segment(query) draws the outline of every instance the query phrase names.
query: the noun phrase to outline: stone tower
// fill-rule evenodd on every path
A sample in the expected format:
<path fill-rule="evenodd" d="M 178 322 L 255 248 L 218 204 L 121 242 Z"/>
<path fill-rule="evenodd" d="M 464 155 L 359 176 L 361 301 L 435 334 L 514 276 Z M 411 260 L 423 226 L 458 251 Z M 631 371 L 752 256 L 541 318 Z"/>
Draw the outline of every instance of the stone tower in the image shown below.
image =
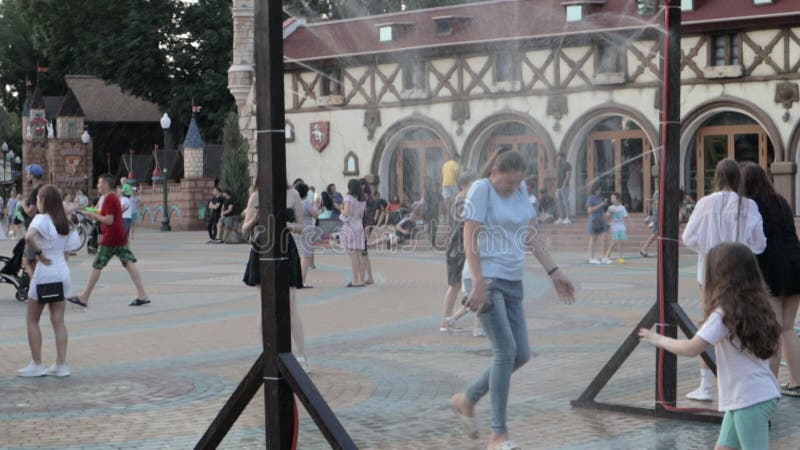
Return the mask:
<path fill-rule="evenodd" d="M 184 168 L 184 177 L 187 179 L 198 179 L 203 177 L 204 142 L 201 135 L 198 125 L 193 114 L 189 127 L 183 146 Z"/>
<path fill-rule="evenodd" d="M 233 23 L 233 61 L 228 73 L 228 88 L 236 102 L 239 118 L 239 128 L 249 145 L 251 174 L 255 174 L 255 156 L 256 152 L 255 137 L 255 110 L 253 100 L 255 71 L 254 66 L 254 0 L 234 0 L 232 9 Z"/>
<path fill-rule="evenodd" d="M 23 117 L 23 134 L 22 167 L 23 176 L 22 183 L 22 190 L 23 198 L 27 196 L 32 188 L 32 184 L 25 179 L 24 168 L 31 164 L 39 164 L 45 171 L 45 180 L 49 179 L 47 164 L 48 141 L 47 137 L 48 133 L 48 122 L 46 116 L 46 108 L 43 96 L 38 86 L 34 90 L 30 100 L 27 117 Z"/>

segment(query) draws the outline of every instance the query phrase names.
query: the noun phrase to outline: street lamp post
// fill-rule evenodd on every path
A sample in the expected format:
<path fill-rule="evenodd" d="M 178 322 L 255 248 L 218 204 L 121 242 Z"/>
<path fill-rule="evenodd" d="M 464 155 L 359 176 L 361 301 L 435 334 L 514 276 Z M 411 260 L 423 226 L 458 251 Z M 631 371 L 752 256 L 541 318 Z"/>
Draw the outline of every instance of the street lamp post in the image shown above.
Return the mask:
<path fill-rule="evenodd" d="M 88 161 L 89 156 L 88 151 L 88 145 L 91 139 L 88 129 L 85 128 L 81 136 L 81 140 L 84 145 L 85 156 L 84 154 L 85 176 L 86 178 L 84 195 L 89 195 L 89 191 L 90 181 L 91 175 L 89 174 Z"/>
<path fill-rule="evenodd" d="M 8 177 L 7 172 L 6 155 L 9 151 L 10 148 L 6 142 L 3 142 L 3 143 L 0 147 L 3 153 L 3 182 L 6 182 Z"/>
<path fill-rule="evenodd" d="M 168 203 L 168 192 L 167 169 L 167 134 L 171 124 L 171 120 L 167 113 L 164 113 L 160 120 L 160 124 L 164 133 L 164 148 L 163 152 L 164 156 L 162 164 L 163 164 L 161 176 L 163 181 L 163 219 L 161 227 L 161 232 L 171 231 Z"/>

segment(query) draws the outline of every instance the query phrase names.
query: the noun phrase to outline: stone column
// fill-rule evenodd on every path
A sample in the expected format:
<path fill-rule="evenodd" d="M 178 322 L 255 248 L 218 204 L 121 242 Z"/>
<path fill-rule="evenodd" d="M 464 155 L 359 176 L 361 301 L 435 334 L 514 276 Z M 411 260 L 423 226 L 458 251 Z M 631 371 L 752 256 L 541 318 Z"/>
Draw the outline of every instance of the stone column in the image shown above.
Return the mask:
<path fill-rule="evenodd" d="M 777 192 L 786 198 L 793 212 L 795 212 L 795 175 L 797 171 L 797 166 L 795 162 L 787 161 L 782 161 L 778 162 L 774 162 L 769 169 L 773 176 L 774 182 L 774 186 Z"/>
<path fill-rule="evenodd" d="M 203 148 L 189 148 L 185 147 L 183 151 L 184 161 L 184 177 L 187 179 L 198 179 L 203 177 L 203 164 L 204 152 Z"/>

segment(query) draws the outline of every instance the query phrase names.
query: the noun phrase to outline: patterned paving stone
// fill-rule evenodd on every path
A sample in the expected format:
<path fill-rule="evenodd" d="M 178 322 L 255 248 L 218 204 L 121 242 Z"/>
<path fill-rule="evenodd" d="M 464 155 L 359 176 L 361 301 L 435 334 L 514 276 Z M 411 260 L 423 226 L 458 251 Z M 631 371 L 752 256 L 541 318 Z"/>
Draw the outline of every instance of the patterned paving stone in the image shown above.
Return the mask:
<path fill-rule="evenodd" d="M 139 309 L 126 306 L 135 292 L 120 265 L 111 265 L 102 278 L 89 309 L 68 308 L 67 318 L 70 335 L 69 359 L 74 375 L 65 379 L 21 379 L 13 375 L 29 361 L 23 306 L 15 301 L 11 289 L 0 284 L 0 449 L 30 450 L 35 449 L 191 449 L 259 353 L 258 306 L 254 290 L 241 284 L 247 246 L 205 246 L 202 233 L 162 233 L 143 231 L 133 244 L 154 304 Z M 313 371 L 311 377 L 361 449 L 483 449 L 484 440 L 472 441 L 463 436 L 448 405 L 449 397 L 464 387 L 491 362 L 488 341 L 465 333 L 449 335 L 437 332 L 446 272 L 442 257 L 426 248 L 394 254 L 371 252 L 377 286 L 359 290 L 345 289 L 350 263 L 340 254 L 319 254 L 309 282 L 316 288 L 297 292 Z M 508 423 L 513 437 L 527 449 L 688 449 L 713 447 L 718 431 L 717 425 L 649 418 L 571 408 L 569 401 L 577 397 L 655 300 L 655 259 L 628 257 L 625 265 L 593 266 L 583 264 L 584 254 L 556 252 L 560 265 L 578 285 L 578 304 L 568 307 L 557 302 L 548 281 L 532 258 L 528 263 L 525 306 L 534 358 L 513 376 Z M 600 400 L 647 407 L 653 404 L 654 350 L 640 346 L 601 393 Z M 259 392 L 221 445 L 225 449 L 264 449 L 263 393 Z M 784 398 L 779 404 L 771 429 L 772 449 L 795 449 L 800 438 L 800 400 Z M 681 255 L 680 302 L 691 316 L 700 316 L 693 256 Z M 327 443 L 301 406 L 298 449 L 325 449 Z M 681 359 L 679 363 L 679 397 L 695 387 L 697 361 Z M 70 260 L 76 289 L 84 284 L 92 261 L 84 254 Z M 44 358 L 49 363 L 54 357 L 52 332 L 43 316 Z M 489 398 L 479 404 L 477 410 L 483 438 L 488 435 Z M 0 254 L 10 253 L 10 242 L 0 242 Z M 680 401 L 679 406 L 699 406 L 692 401 Z M 473 318 L 467 317 L 462 322 L 468 330 Z"/>

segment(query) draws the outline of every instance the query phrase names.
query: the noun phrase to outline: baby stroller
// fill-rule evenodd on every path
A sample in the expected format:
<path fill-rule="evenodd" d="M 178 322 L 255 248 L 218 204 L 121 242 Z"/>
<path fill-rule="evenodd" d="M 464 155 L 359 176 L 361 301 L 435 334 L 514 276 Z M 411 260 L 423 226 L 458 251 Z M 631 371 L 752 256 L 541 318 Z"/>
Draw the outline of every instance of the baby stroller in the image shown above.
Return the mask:
<path fill-rule="evenodd" d="M 0 283 L 5 283 L 12 284 L 16 289 L 15 297 L 18 301 L 22 302 L 27 300 L 30 280 L 27 274 L 23 269 L 22 265 L 22 261 L 25 245 L 25 241 L 23 237 L 14 247 L 11 257 L 0 256 L 0 261 L 4 264 L 0 272 Z"/>

